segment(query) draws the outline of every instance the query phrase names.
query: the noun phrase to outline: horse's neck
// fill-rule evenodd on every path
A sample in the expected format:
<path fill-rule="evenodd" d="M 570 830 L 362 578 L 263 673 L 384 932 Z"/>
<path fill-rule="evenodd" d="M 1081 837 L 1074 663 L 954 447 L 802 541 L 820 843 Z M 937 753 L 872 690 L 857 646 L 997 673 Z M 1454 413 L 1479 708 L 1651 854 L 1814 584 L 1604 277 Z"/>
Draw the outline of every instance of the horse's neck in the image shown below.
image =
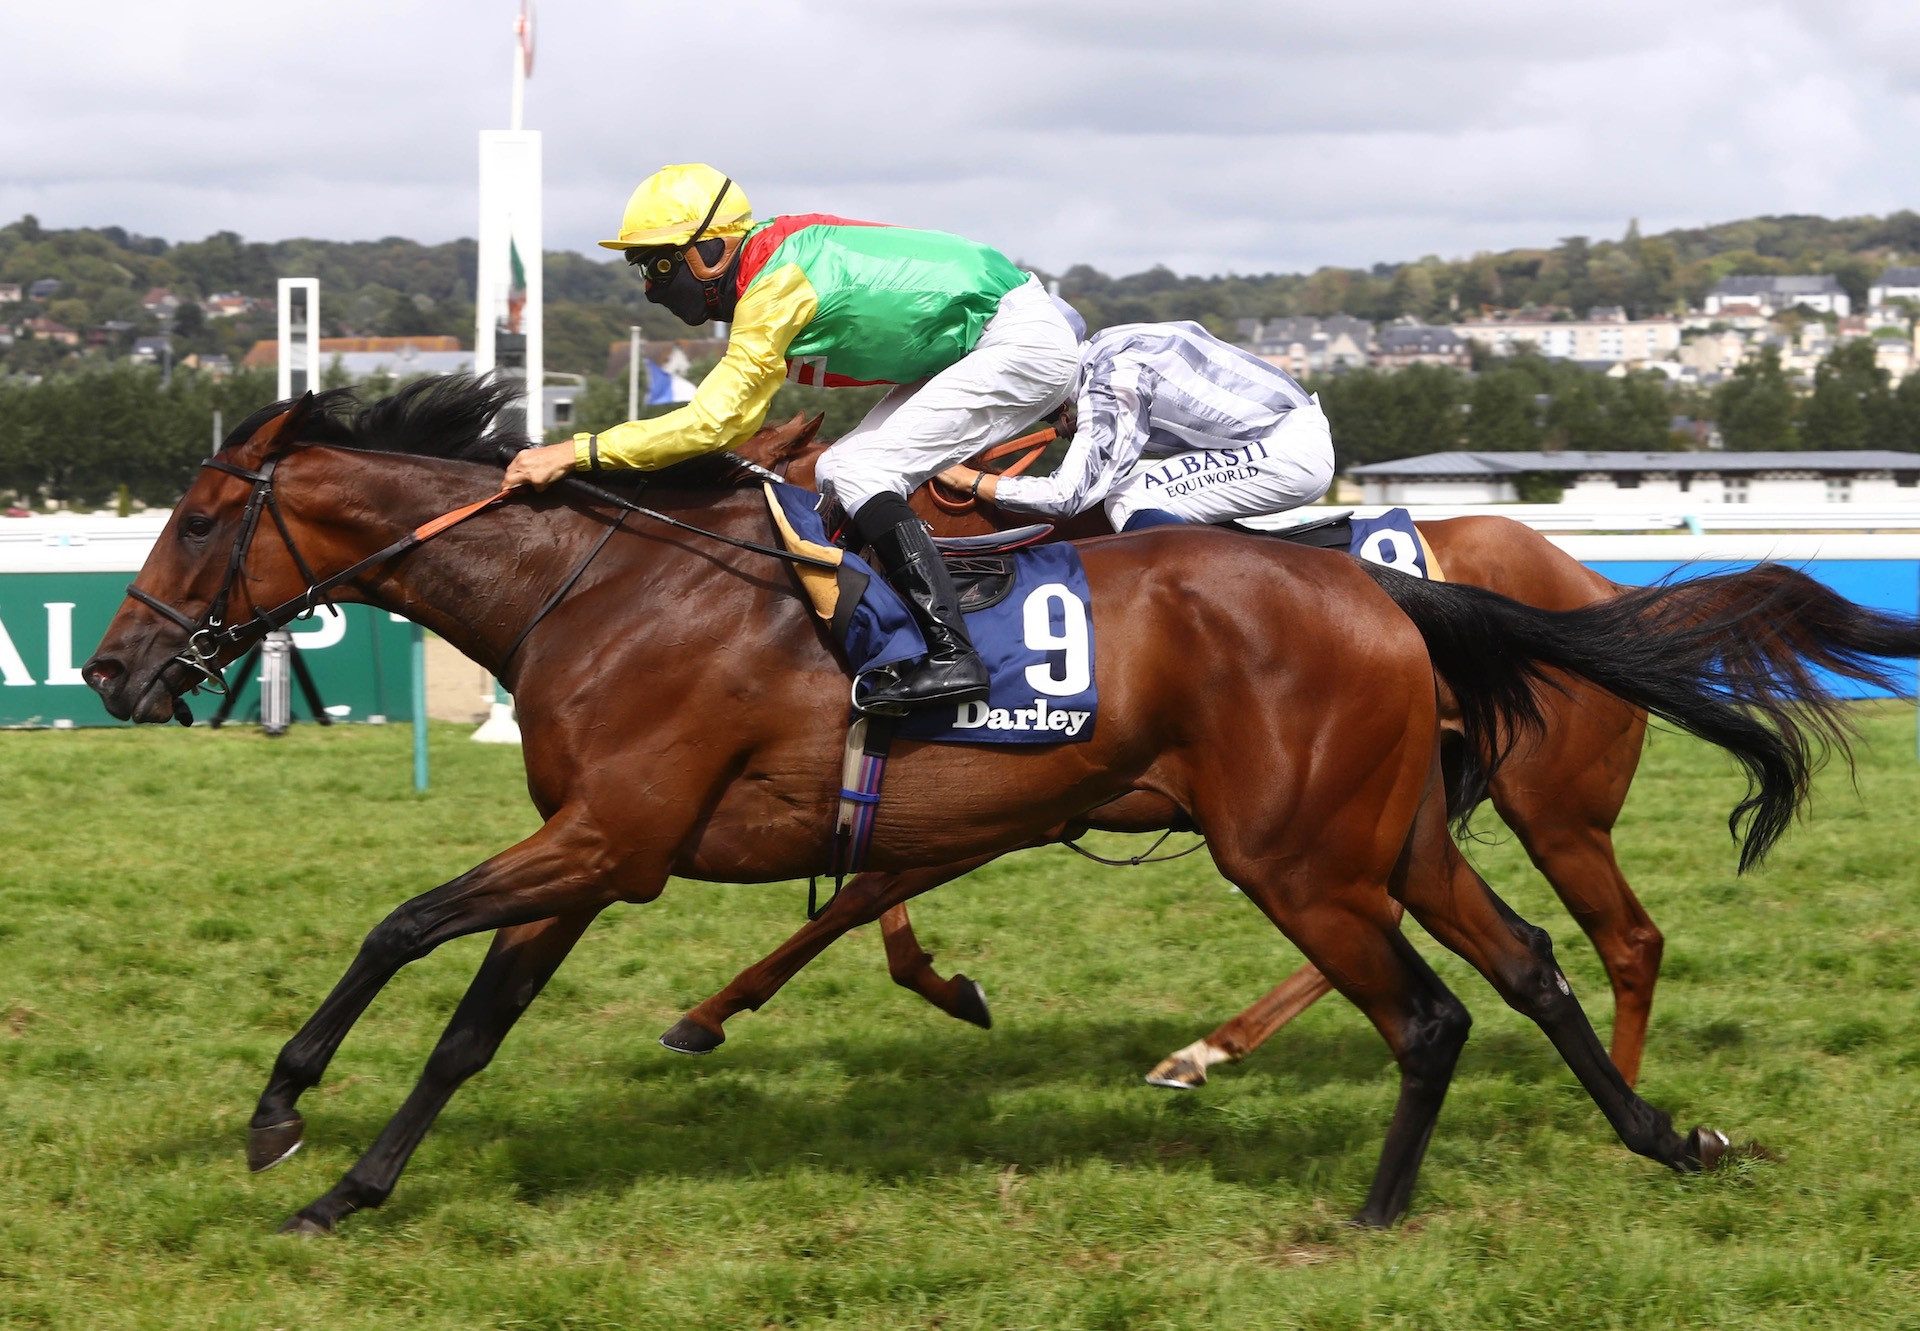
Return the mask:
<path fill-rule="evenodd" d="M 615 515 L 605 510 L 583 512 L 555 499 L 511 500 L 479 514 L 416 547 L 350 595 L 424 626 L 500 677 L 508 678 L 507 652 L 594 547 Z M 318 516 L 340 529 L 362 558 L 434 516 L 487 496 L 498 477 L 486 469 L 442 460 L 335 452 L 334 476 L 340 492 L 353 496 L 353 511 Z M 595 566 L 627 564 L 636 600 L 650 596 L 649 585 L 681 592 L 724 571 L 710 556 L 727 551 L 702 537 L 682 535 L 638 515 L 629 515 L 625 523 L 644 543 L 617 535 L 595 559 Z M 765 506 L 751 493 L 663 491 L 642 496 L 647 505 L 723 534 L 764 539 L 765 531 L 750 528 Z M 691 542 L 703 542 L 713 548 L 696 550 Z"/>

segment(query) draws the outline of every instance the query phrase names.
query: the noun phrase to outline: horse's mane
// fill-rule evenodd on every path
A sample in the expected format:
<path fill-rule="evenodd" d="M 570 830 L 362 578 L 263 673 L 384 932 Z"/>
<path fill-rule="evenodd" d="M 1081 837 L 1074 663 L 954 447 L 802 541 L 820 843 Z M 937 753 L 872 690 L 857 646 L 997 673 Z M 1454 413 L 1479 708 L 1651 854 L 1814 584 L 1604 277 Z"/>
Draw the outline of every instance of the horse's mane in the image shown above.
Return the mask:
<path fill-rule="evenodd" d="M 318 391 L 300 434 L 301 443 L 422 457 L 462 460 L 502 469 L 512 454 L 534 443 L 527 437 L 518 384 L 506 377 L 455 374 L 415 378 L 384 399 L 364 403 L 350 387 Z M 740 472 L 727 453 L 689 460 L 651 475 L 660 483 L 686 487 L 710 488 L 737 484 Z M 222 447 L 243 444 L 269 422 L 298 404 L 291 398 L 260 409 L 232 428 Z M 637 480 L 644 474 L 607 470 L 595 482 Z"/>

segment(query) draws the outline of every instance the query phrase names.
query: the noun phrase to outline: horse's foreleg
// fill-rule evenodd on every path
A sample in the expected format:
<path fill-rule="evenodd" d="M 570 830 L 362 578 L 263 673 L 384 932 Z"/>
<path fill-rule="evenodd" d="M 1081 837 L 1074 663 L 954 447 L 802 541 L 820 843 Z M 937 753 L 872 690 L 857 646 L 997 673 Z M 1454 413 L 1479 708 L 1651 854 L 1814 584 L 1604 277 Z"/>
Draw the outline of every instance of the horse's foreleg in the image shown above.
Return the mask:
<path fill-rule="evenodd" d="M 921 946 L 916 936 L 905 903 L 884 911 L 880 921 L 890 974 L 895 983 L 916 993 L 947 1014 L 985 1029 L 991 1029 L 991 1018 L 983 986 L 961 973 L 956 973 L 951 979 L 943 977 L 933 968 L 931 954 Z"/>
<path fill-rule="evenodd" d="M 724 1042 L 724 1022 L 742 1010 L 756 1010 L 837 938 L 854 928 L 878 918 L 891 907 L 961 875 L 950 867 L 943 866 L 897 874 L 863 873 L 848 881 L 816 920 L 807 923 L 765 958 L 739 973 L 724 989 L 695 1007 L 661 1037 L 662 1045 L 677 1052 L 704 1055 Z M 983 864 L 991 855 L 973 862 Z"/>
<path fill-rule="evenodd" d="M 950 979 L 940 976 L 932 964 L 933 958 L 918 942 L 904 901 L 885 910 L 880 921 L 890 975 L 895 983 L 916 993 L 948 1015 L 989 1030 L 992 1024 L 983 986 L 959 972 Z M 939 868 L 908 871 L 912 874 L 933 875 L 925 886 L 916 886 L 914 895 L 958 878 L 991 861 L 997 856 L 980 856 Z"/>
<path fill-rule="evenodd" d="M 349 1030 L 382 988 L 403 967 L 452 938 L 606 904 L 612 897 L 593 849 L 597 842 L 581 836 L 572 824 L 555 819 L 522 842 L 463 875 L 399 906 L 368 934 L 353 962 L 317 1011 L 282 1050 L 252 1118 L 248 1155 L 250 1169 L 261 1170 L 287 1157 L 299 1144 L 303 1124 L 295 1106 L 300 1096 L 317 1083 Z"/>
<path fill-rule="evenodd" d="M 438 1114 L 460 1085 L 487 1065 L 512 1026 L 531 1003 L 595 917 L 598 910 L 588 910 L 499 930 L 489 952 L 431 1055 L 415 1087 L 371 1147 L 331 1190 L 298 1212 L 283 1228 L 284 1232 L 313 1234 L 331 1231 L 345 1214 L 379 1205 L 390 1195 L 403 1169 Z"/>

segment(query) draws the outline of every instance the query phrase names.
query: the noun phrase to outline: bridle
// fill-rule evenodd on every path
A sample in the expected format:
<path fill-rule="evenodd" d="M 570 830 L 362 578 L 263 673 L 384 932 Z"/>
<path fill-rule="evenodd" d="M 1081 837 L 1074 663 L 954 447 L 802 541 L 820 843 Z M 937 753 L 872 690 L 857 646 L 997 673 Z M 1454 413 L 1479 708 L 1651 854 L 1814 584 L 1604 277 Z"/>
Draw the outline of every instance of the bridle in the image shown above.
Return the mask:
<path fill-rule="evenodd" d="M 256 471 L 213 457 L 200 465 L 247 480 L 252 486 L 221 584 L 198 620 L 131 584 L 126 594 L 188 632 L 186 644 L 161 669 L 179 663 L 195 676 L 189 692 L 205 689 L 222 696 L 231 688 L 218 666 L 219 657 L 298 620 L 311 617 L 322 605 L 339 614 L 329 592 L 515 494 L 505 488 L 488 497 L 437 516 L 347 568 L 321 579 L 315 575 L 300 551 L 275 496 L 274 472 L 291 450 L 270 454 Z M 629 514 L 639 514 L 669 526 L 792 563 L 828 569 L 837 567 L 829 561 L 708 530 L 635 503 L 611 491 L 569 477 L 558 482 L 623 511 L 515 638 L 502 659 L 502 669 L 531 632 L 565 596 Z M 251 617 L 239 623 L 226 623 L 229 601 L 265 512 L 272 519 L 307 589 L 269 610 L 255 608 Z M 733 460 L 744 469 L 764 477 L 772 475 L 740 458 Z"/>

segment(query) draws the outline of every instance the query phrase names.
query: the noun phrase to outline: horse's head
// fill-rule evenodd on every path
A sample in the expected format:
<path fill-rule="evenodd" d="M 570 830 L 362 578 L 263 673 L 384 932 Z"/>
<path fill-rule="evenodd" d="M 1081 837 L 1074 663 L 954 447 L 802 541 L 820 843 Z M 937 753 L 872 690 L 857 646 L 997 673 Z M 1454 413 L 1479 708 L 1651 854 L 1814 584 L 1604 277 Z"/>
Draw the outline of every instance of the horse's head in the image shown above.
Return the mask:
<path fill-rule="evenodd" d="M 298 597 L 305 583 L 272 491 L 274 472 L 316 415 L 316 397 L 310 394 L 243 424 L 206 464 L 173 512 L 82 676 L 114 717 L 150 723 L 191 719 L 181 695 L 203 683 L 218 683 L 218 669 L 252 644 L 248 637 L 219 631 L 252 620 L 258 610 Z"/>

